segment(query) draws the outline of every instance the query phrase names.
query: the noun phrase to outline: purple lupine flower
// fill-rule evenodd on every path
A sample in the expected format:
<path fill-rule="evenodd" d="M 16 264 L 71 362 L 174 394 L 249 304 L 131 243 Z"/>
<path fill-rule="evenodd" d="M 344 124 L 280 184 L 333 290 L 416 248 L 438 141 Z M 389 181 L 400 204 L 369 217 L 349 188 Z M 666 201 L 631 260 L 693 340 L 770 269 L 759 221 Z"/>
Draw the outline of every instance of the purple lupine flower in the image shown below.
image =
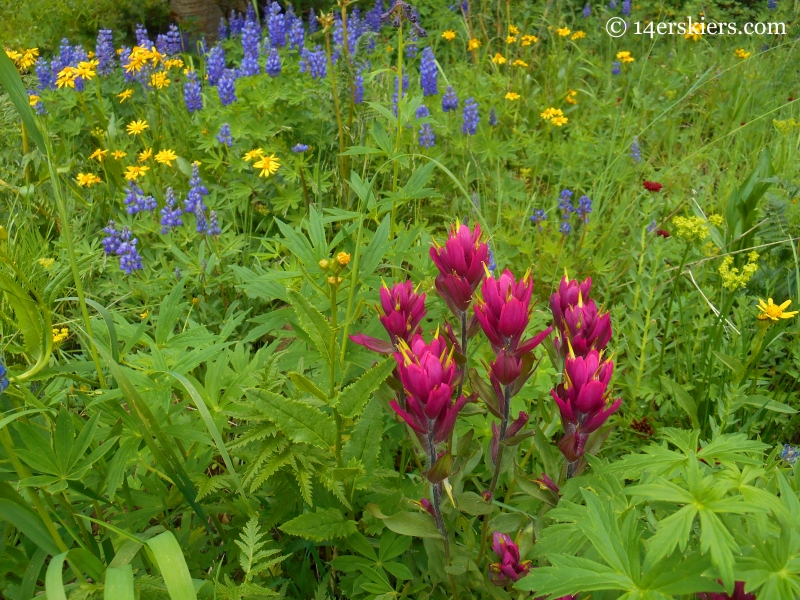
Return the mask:
<path fill-rule="evenodd" d="M 121 242 L 118 247 L 117 253 L 120 257 L 120 269 L 129 275 L 135 270 L 142 270 L 143 266 L 141 257 L 136 247 L 139 239 L 135 238 L 131 239 L 132 233 L 129 227 L 125 226 L 122 231 L 120 238 Z"/>
<path fill-rule="evenodd" d="M 326 54 L 321 48 L 318 44 L 313 51 L 304 48 L 301 52 L 300 72 L 308 72 L 313 79 L 320 79 L 326 77 L 327 73 L 327 58 Z"/>
<path fill-rule="evenodd" d="M 124 70 L 124 68 L 129 64 L 130 60 L 131 48 L 122 45 L 121 49 L 120 58 L 121 66 L 123 67 L 123 77 L 125 82 L 128 83 L 135 81 L 135 73 L 130 73 Z M 55 68 L 53 70 L 55 73 Z"/>
<path fill-rule="evenodd" d="M 218 221 L 218 217 L 216 211 L 211 210 L 210 213 L 208 228 L 207 232 L 209 236 L 215 237 L 221 234 L 222 231 Z"/>
<path fill-rule="evenodd" d="M 295 18 L 289 31 L 289 45 L 291 49 L 301 50 L 304 45 L 305 37 L 305 32 L 301 18 Z"/>
<path fill-rule="evenodd" d="M 126 206 L 126 212 L 133 215 L 142 212 L 155 210 L 157 207 L 157 202 L 153 196 L 146 196 L 141 188 L 134 182 L 134 181 L 130 181 L 124 202 Z"/>
<path fill-rule="evenodd" d="M 579 199 L 579 203 L 575 211 L 579 218 L 583 219 L 584 223 L 588 223 L 588 214 L 592 212 L 592 200 L 586 195 L 582 195 Z"/>
<path fill-rule="evenodd" d="M 559 199 L 559 210 L 561 210 L 564 216 L 568 216 L 568 215 L 576 210 L 572 203 L 571 200 L 574 194 L 571 190 L 567 189 L 563 189 L 560 194 Z"/>
<path fill-rule="evenodd" d="M 231 69 L 225 69 L 218 83 L 218 91 L 221 102 L 223 106 L 227 106 L 237 101 L 235 90 L 235 72 Z"/>
<path fill-rule="evenodd" d="M 380 31 L 382 23 L 381 22 L 381 16 L 384 11 L 383 3 L 382 0 L 376 0 L 372 9 L 368 11 L 365 17 L 365 22 L 366 24 L 372 32 L 377 33 Z"/>
<path fill-rule="evenodd" d="M 490 111 L 488 122 L 490 126 L 495 126 L 498 124 L 498 120 L 495 108 L 493 106 Z"/>
<path fill-rule="evenodd" d="M 571 232 L 572 228 L 568 220 L 562 220 L 559 230 L 563 235 L 569 235 Z"/>
<path fill-rule="evenodd" d="M 418 140 L 421 147 L 430 148 L 435 145 L 435 135 L 433 131 L 431 123 L 423 123 L 420 128 L 418 134 Z M 430 113 L 427 107 L 420 105 L 416 112 L 416 118 L 422 118 L 429 117 Z"/>
<path fill-rule="evenodd" d="M 51 69 L 50 63 L 42 57 L 39 57 L 35 64 L 35 70 L 38 80 L 37 90 L 51 89 L 54 87 L 55 81 L 55 77 Z"/>
<path fill-rule="evenodd" d="M 269 8 L 269 16 L 267 25 L 269 34 L 270 42 L 273 47 L 283 47 L 286 43 L 286 38 L 285 17 L 281 12 L 281 8 L 277 1 L 273 1 Z"/>
<path fill-rule="evenodd" d="M 281 59 L 277 48 L 272 47 L 265 66 L 265 72 L 273 78 L 278 76 L 281 72 Z"/>
<path fill-rule="evenodd" d="M 308 26 L 310 35 L 317 32 L 318 26 L 317 18 L 313 7 L 309 11 L 309 24 Z"/>
<path fill-rule="evenodd" d="M 777 9 L 778 4 L 777 0 L 768 0 L 768 8 L 769 10 L 773 10 Z"/>
<path fill-rule="evenodd" d="M 230 14 L 229 20 L 230 28 L 230 35 L 232 36 L 241 34 L 245 24 L 245 19 L 243 15 L 232 10 Z"/>
<path fill-rule="evenodd" d="M 100 29 L 97 38 L 95 52 L 96 58 L 98 61 L 97 72 L 101 75 L 107 75 L 111 73 L 116 63 L 116 54 L 113 42 L 113 34 L 111 29 Z"/>
<path fill-rule="evenodd" d="M 136 24 L 135 34 L 137 42 L 137 46 L 143 47 L 149 50 L 153 47 L 154 43 L 150 40 L 148 30 L 141 24 Z"/>
<path fill-rule="evenodd" d="M 494 252 L 487 241 L 488 252 L 487 257 L 487 267 L 492 275 L 493 275 L 498 266 L 496 262 Z"/>
<path fill-rule="evenodd" d="M 625 16 L 629 16 L 631 11 L 631 1 L 629 0 L 623 0 L 622 5 L 622 15 Z"/>
<path fill-rule="evenodd" d="M 72 64 L 73 60 L 72 54 L 73 50 L 73 46 L 69 42 L 68 38 L 62 38 L 60 43 L 59 54 L 59 58 L 61 65 L 59 71 L 64 67 Z"/>
<path fill-rule="evenodd" d="M 307 144 L 303 144 L 299 143 L 297 144 L 291 148 L 292 152 L 300 154 L 305 152 L 308 151 L 309 147 Z"/>
<path fill-rule="evenodd" d="M 633 141 L 631 145 L 630 154 L 631 157 L 635 162 L 640 163 L 642 160 L 639 143 L 638 142 L 638 137 L 634 137 Z"/>
<path fill-rule="evenodd" d="M 362 104 L 364 95 L 364 80 L 363 76 L 360 71 L 354 78 L 354 104 Z"/>
<path fill-rule="evenodd" d="M 168 44 L 168 55 L 176 55 L 182 52 L 182 36 L 176 24 L 170 24 L 168 31 L 166 35 Z"/>
<path fill-rule="evenodd" d="M 609 5 L 609 10 L 614 11 L 617 9 L 618 4 L 617 0 L 610 0 Z"/>
<path fill-rule="evenodd" d="M 477 126 L 480 120 L 478 109 L 478 103 L 472 98 L 467 98 L 464 103 L 462 115 L 462 133 L 468 135 L 475 135 L 477 131 Z"/>
<path fill-rule="evenodd" d="M 541 223 L 546 220 L 547 220 L 547 216 L 544 209 L 534 209 L 533 215 L 530 218 L 531 222 L 537 226 L 539 231 L 543 230 Z"/>
<path fill-rule="evenodd" d="M 420 68 L 420 84 L 423 90 L 423 96 L 429 96 L 438 94 L 438 72 L 433 52 L 430 47 L 426 47 L 422 53 Z"/>
<path fill-rule="evenodd" d="M 196 219 L 196 233 L 204 233 L 207 231 L 208 227 L 207 221 L 204 210 L 202 209 L 200 205 L 197 205 L 194 212 Z"/>
<path fill-rule="evenodd" d="M 203 213 L 206 209 L 202 199 L 210 193 L 203 183 L 199 173 L 199 163 L 196 162 L 192 164 L 192 173 L 190 181 L 190 189 L 184 202 L 184 211 L 187 213 L 197 213 L 198 210 Z"/>
<path fill-rule="evenodd" d="M 107 226 L 102 231 L 107 235 L 102 240 L 103 249 L 105 254 L 112 254 L 116 253 L 121 242 L 120 233 L 116 228 L 114 220 L 109 220 Z"/>
<path fill-rule="evenodd" d="M 184 84 L 184 97 L 187 109 L 190 113 L 192 113 L 203 109 L 203 102 L 201 94 L 201 85 L 194 70 L 190 70 L 187 75 L 187 80 Z"/>
<path fill-rule="evenodd" d="M 162 228 L 160 233 L 165 234 L 169 233 L 172 229 L 183 224 L 182 219 L 180 218 L 183 212 L 181 208 L 175 206 L 175 196 L 172 187 L 168 187 L 166 191 L 165 206 L 160 210 L 161 218 L 160 223 Z"/>
<path fill-rule="evenodd" d="M 220 40 L 227 39 L 228 35 L 228 29 L 227 22 L 224 17 L 220 17 L 220 23 L 218 29 L 218 39 Z"/>
<path fill-rule="evenodd" d="M 166 34 L 158 34 L 156 38 L 156 42 L 155 43 L 157 51 L 166 56 L 169 52 L 169 42 Z"/>
<path fill-rule="evenodd" d="M 617 61 L 613 61 L 615 62 L 612 62 L 612 75 L 620 75 L 622 71 L 621 70 L 621 63 Z"/>
<path fill-rule="evenodd" d="M 348 37 L 347 35 L 348 48 L 351 59 L 356 53 L 358 40 L 362 34 L 363 26 L 360 17 L 360 10 L 356 6 L 348 16 Z"/>
<path fill-rule="evenodd" d="M 216 137 L 217 141 L 221 144 L 231 147 L 233 146 L 233 140 L 229 124 L 224 122 L 221 127 L 219 132 Z"/>
<path fill-rule="evenodd" d="M 591 6 L 589 2 L 587 2 L 583 9 L 582 13 L 583 19 L 588 18 L 591 14 Z"/>
<path fill-rule="evenodd" d="M 216 86 L 221 78 L 226 67 L 226 60 L 225 51 L 219 43 L 210 51 L 206 63 L 206 71 L 209 85 Z"/>
<path fill-rule="evenodd" d="M 658 228 L 658 225 L 655 219 L 652 219 L 650 224 L 647 227 L 647 231 L 648 233 L 652 233 L 654 231 Z"/>
<path fill-rule="evenodd" d="M 241 65 L 241 71 L 243 76 L 251 76 L 259 74 L 261 70 L 259 63 L 260 51 L 260 28 L 256 22 L 248 18 L 243 29 L 241 39 L 243 51 L 243 59 Z"/>
<path fill-rule="evenodd" d="M 457 110 L 459 103 L 457 95 L 452 86 L 448 86 L 446 92 L 442 98 L 442 109 L 444 112 L 448 112 Z"/>

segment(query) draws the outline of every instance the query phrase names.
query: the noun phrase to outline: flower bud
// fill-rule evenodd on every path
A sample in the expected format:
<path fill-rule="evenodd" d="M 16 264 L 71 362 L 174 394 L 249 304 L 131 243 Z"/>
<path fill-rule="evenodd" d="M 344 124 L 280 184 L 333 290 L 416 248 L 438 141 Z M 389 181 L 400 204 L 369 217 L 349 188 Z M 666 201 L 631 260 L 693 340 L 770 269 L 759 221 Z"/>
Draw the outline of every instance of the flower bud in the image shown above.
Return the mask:
<path fill-rule="evenodd" d="M 336 258 L 339 265 L 344 266 L 348 265 L 351 259 L 351 255 L 349 253 L 343 252 L 339 252 Z"/>
<path fill-rule="evenodd" d="M 319 261 L 319 267 L 323 270 L 327 270 L 329 267 L 329 262 L 327 259 L 323 259 Z"/>

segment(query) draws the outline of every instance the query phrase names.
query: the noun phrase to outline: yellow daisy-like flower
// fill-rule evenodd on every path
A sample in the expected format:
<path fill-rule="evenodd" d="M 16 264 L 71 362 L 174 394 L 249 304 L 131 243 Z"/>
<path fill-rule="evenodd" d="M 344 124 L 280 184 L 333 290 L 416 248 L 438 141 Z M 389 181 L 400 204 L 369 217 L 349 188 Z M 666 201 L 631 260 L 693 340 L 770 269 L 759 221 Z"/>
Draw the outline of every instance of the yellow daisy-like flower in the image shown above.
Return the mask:
<path fill-rule="evenodd" d="M 510 35 L 506 37 L 506 44 L 512 44 L 517 42 L 517 37 L 513 36 L 514 35 Z"/>
<path fill-rule="evenodd" d="M 751 53 L 744 50 L 744 49 L 740 48 L 735 50 L 735 57 L 741 59 L 746 59 L 750 57 Z"/>
<path fill-rule="evenodd" d="M 125 73 L 138 73 L 147 63 L 150 58 L 150 53 L 145 47 L 135 46 L 128 55 L 127 62 L 124 66 Z"/>
<path fill-rule="evenodd" d="M 555 116 L 549 121 L 554 125 L 560 127 L 568 122 L 568 118 L 563 116 Z"/>
<path fill-rule="evenodd" d="M 476 38 L 474 38 L 469 40 L 468 45 L 468 50 L 470 51 L 478 49 L 481 45 L 481 41 Z"/>
<path fill-rule="evenodd" d="M 5 51 L 6 54 L 9 59 L 16 63 L 22 56 L 20 52 L 6 48 Z"/>
<path fill-rule="evenodd" d="M 556 28 L 556 32 L 559 36 L 564 37 L 570 36 L 571 32 L 572 31 L 568 28 L 566 27 Z"/>
<path fill-rule="evenodd" d="M 29 95 L 29 103 L 31 107 L 35 107 L 36 105 L 40 100 L 40 96 L 34 94 L 30 94 L 32 95 Z"/>
<path fill-rule="evenodd" d="M 243 161 L 249 162 L 257 158 L 261 158 L 263 155 L 263 149 L 257 148 L 246 153 L 243 157 Z"/>
<path fill-rule="evenodd" d="M 690 29 L 684 36 L 685 39 L 690 39 L 696 42 L 702 37 L 703 33 L 703 24 L 699 22 L 694 22 Z"/>
<path fill-rule="evenodd" d="M 550 120 L 556 117 L 560 117 L 564 115 L 561 109 L 553 108 L 546 108 L 540 115 L 540 117 L 546 120 Z"/>
<path fill-rule="evenodd" d="M 512 35 L 518 35 L 520 31 L 518 27 L 514 25 L 510 25 L 509 28 L 509 33 Z"/>
<path fill-rule="evenodd" d="M 538 42 L 538 38 L 534 35 L 526 35 L 522 36 L 521 41 L 522 46 L 529 46 L 533 43 L 537 43 Z"/>
<path fill-rule="evenodd" d="M 116 159 L 116 160 L 120 160 L 128 155 L 127 154 L 127 153 L 123 151 L 119 150 L 112 152 L 112 157 Z"/>
<path fill-rule="evenodd" d="M 528 63 L 525 62 L 521 60 L 517 59 L 512 64 L 513 66 L 518 67 L 528 67 Z"/>
<path fill-rule="evenodd" d="M 616 58 L 623 63 L 629 63 L 634 62 L 634 58 L 629 51 L 621 51 L 616 54 Z"/>
<path fill-rule="evenodd" d="M 116 95 L 120 102 L 120 104 L 131 97 L 133 94 L 133 90 L 131 89 L 127 89 L 122 92 Z"/>
<path fill-rule="evenodd" d="M 339 252 L 336 257 L 337 262 L 342 266 L 348 265 L 351 259 L 351 254 L 344 252 Z"/>
<path fill-rule="evenodd" d="M 770 320 L 774 322 L 778 321 L 780 319 L 788 319 L 793 317 L 798 314 L 798 311 L 785 311 L 785 309 L 789 307 L 792 301 L 788 300 L 779 305 L 774 304 L 773 299 L 769 298 L 767 304 L 760 298 L 758 304 L 758 308 L 761 312 L 758 316 L 758 320 Z"/>
<path fill-rule="evenodd" d="M 90 160 L 96 160 L 101 163 L 106 157 L 108 153 L 108 150 L 97 148 L 89 157 Z"/>
<path fill-rule="evenodd" d="M 147 122 L 143 120 L 136 121 L 132 121 L 127 125 L 126 130 L 129 135 L 139 135 L 143 133 L 149 126 Z"/>
<path fill-rule="evenodd" d="M 159 71 L 151 74 L 150 80 L 151 86 L 159 90 L 168 87 L 171 81 L 167 76 L 167 73 L 163 71 Z"/>
<path fill-rule="evenodd" d="M 269 156 L 261 156 L 259 160 L 252 165 L 256 169 L 261 169 L 259 176 L 267 178 L 276 172 L 280 166 L 279 160 L 274 154 Z"/>
<path fill-rule="evenodd" d="M 455 39 L 456 37 L 456 32 L 453 30 L 447 30 L 442 33 L 442 38 L 446 40 L 447 41 L 451 41 Z"/>
<path fill-rule="evenodd" d="M 82 187 L 90 187 L 93 185 L 101 182 L 101 179 L 97 176 L 91 173 L 79 173 L 76 178 L 78 185 Z"/>
<path fill-rule="evenodd" d="M 141 320 L 144 321 L 148 316 L 150 311 L 146 310 L 144 312 L 139 314 Z"/>
<path fill-rule="evenodd" d="M 131 181 L 137 181 L 139 177 L 144 176 L 149 167 L 145 166 L 128 166 L 124 175 L 124 179 Z"/>
<path fill-rule="evenodd" d="M 153 152 L 152 148 L 147 148 L 138 154 L 138 158 L 137 159 L 139 163 L 142 163 L 148 160 L 152 157 Z"/>
<path fill-rule="evenodd" d="M 566 103 L 574 105 L 578 103 L 577 98 L 577 91 L 573 90 L 569 90 L 567 93 L 565 100 Z"/>
<path fill-rule="evenodd" d="M 577 31 L 572 34 L 571 39 L 573 40 L 577 40 L 585 38 L 586 36 L 585 32 L 581 31 Z"/>
<path fill-rule="evenodd" d="M 87 61 L 80 62 L 75 70 L 75 76 L 80 77 L 87 81 L 92 79 L 96 74 L 97 60 Z"/>
<path fill-rule="evenodd" d="M 155 159 L 158 163 L 171 167 L 173 161 L 177 160 L 177 155 L 173 150 L 169 149 L 163 149 L 156 154 Z"/>
<path fill-rule="evenodd" d="M 491 60 L 493 63 L 502 65 L 506 63 L 507 61 L 508 60 L 499 53 L 496 53 L 492 59 Z"/>
<path fill-rule="evenodd" d="M 39 54 L 38 48 L 28 48 L 30 49 L 23 50 L 20 57 L 16 60 L 16 64 L 19 69 L 23 71 L 34 65 Z"/>
<path fill-rule="evenodd" d="M 58 74 L 56 84 L 59 89 L 65 87 L 75 88 L 76 69 L 70 66 L 66 66 Z"/>
<path fill-rule="evenodd" d="M 520 94 L 513 92 L 508 91 L 505 95 L 505 99 L 512 101 L 515 101 L 521 98 Z"/>
<path fill-rule="evenodd" d="M 179 68 L 184 66 L 182 59 L 178 58 L 169 59 L 164 62 L 164 66 L 166 70 L 173 68 Z"/>
<path fill-rule="evenodd" d="M 48 269 L 54 264 L 55 260 L 54 258 L 47 258 L 41 257 L 43 258 L 39 258 L 37 262 L 43 267 L 43 268 Z"/>

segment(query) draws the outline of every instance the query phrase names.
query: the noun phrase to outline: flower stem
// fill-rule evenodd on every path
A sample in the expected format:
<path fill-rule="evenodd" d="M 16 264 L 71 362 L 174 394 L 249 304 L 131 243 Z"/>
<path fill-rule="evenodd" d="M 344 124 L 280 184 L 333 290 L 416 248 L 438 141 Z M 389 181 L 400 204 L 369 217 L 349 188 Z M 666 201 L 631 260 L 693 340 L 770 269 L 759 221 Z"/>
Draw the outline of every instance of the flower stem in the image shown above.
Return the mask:
<path fill-rule="evenodd" d="M 467 311 L 465 311 L 460 314 L 461 332 L 461 348 L 464 358 L 464 362 L 462 379 L 458 386 L 456 397 L 458 398 L 462 395 L 464 379 L 467 373 L 468 368 L 467 347 L 468 343 L 467 332 L 468 323 L 467 318 Z"/>
<path fill-rule="evenodd" d="M 435 483 L 431 482 L 431 488 L 432 504 L 434 511 L 435 522 L 438 530 L 443 540 L 446 566 L 451 567 L 451 558 L 448 534 L 441 510 L 441 498 L 442 486 L 441 482 Z M 434 436 L 434 427 L 435 421 L 429 419 L 429 432 L 427 436 L 428 454 L 428 466 L 431 470 L 437 459 L 436 454 Z M 452 591 L 452 597 L 456 600 L 458 600 L 458 592 L 454 577 L 452 573 L 448 573 L 448 576 Z"/>
<path fill-rule="evenodd" d="M 681 260 L 671 291 L 667 306 L 667 310 L 661 349 L 658 371 L 659 375 L 663 375 L 663 365 L 668 338 L 673 304 L 674 299 L 678 284 L 682 275 L 682 271 L 687 259 L 691 245 L 687 241 Z"/>
<path fill-rule="evenodd" d="M 339 100 L 334 71 L 334 65 L 332 59 L 330 39 L 330 32 L 326 30 L 325 35 L 329 71 L 332 88 L 332 92 L 335 112 L 338 130 L 339 150 L 340 154 L 339 159 L 342 181 L 343 194 L 347 188 L 347 181 L 348 175 L 345 171 L 344 164 L 344 157 L 341 155 L 344 151 L 344 130 L 341 115 Z"/>
<path fill-rule="evenodd" d="M 400 147 L 402 130 L 401 119 L 401 106 L 403 98 L 403 29 L 401 20 L 398 29 L 398 50 L 397 73 L 397 128 L 395 146 L 394 151 L 396 155 L 399 151 Z M 390 239 L 394 239 L 395 231 L 396 203 L 396 197 L 393 197 L 390 227 Z M 399 171 L 399 162 L 395 160 L 394 165 L 392 191 L 396 193 Z"/>

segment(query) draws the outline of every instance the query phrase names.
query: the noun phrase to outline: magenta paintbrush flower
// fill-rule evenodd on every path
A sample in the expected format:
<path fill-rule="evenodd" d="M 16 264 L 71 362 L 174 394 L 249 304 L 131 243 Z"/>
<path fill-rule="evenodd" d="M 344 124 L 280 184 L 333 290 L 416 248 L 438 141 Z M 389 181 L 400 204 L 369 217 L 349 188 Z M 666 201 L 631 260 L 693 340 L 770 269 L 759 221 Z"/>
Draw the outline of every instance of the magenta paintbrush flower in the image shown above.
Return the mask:
<path fill-rule="evenodd" d="M 565 276 L 562 280 L 558 290 L 550 297 L 550 305 L 555 325 L 559 332 L 554 344 L 562 357 L 567 357 L 569 345 L 577 356 L 586 355 L 589 350 L 602 350 L 607 346 L 612 334 L 610 315 L 599 310 L 596 304 L 590 297 L 592 281 L 588 277 L 582 282 L 570 280 Z"/>
<path fill-rule="evenodd" d="M 437 444 L 447 438 L 454 425 L 458 413 L 467 401 L 463 395 L 453 403 L 452 396 L 456 388 L 460 374 L 443 338 L 438 331 L 430 344 L 426 344 L 422 336 L 417 333 L 409 345 L 403 340 L 398 341 L 398 351 L 393 354 L 397 362 L 400 380 L 406 393 L 406 410 L 396 401 L 390 403 L 395 412 L 417 433 L 421 440 L 426 440 L 429 444 Z"/>
<path fill-rule="evenodd" d="M 452 226 L 447 240 L 443 246 L 434 245 L 430 250 L 430 255 L 440 272 L 435 281 L 436 288 L 454 314 L 460 316 L 467 311 L 472 299 L 473 293 L 485 275 L 485 264 L 488 253 L 488 245 L 481 241 L 481 229 L 477 223 L 472 231 L 467 225 Z"/>
<path fill-rule="evenodd" d="M 745 582 L 736 580 L 733 592 L 732 594 L 723 593 L 715 593 L 711 592 L 698 594 L 698 598 L 702 600 L 756 600 L 756 596 L 757 595 L 745 592 Z"/>
<path fill-rule="evenodd" d="M 495 532 L 493 538 L 493 544 L 492 549 L 499 558 L 498 562 L 489 565 L 489 577 L 491 582 L 497 586 L 505 586 L 518 580 L 529 573 L 531 566 L 530 560 L 520 562 L 520 552 L 519 548 L 508 535 L 499 532 Z"/>
<path fill-rule="evenodd" d="M 566 434 L 558 444 L 561 450 L 569 462 L 575 461 L 583 455 L 585 445 L 589 434 L 597 430 L 620 406 L 622 402 L 621 398 L 609 402 L 608 386 L 613 372 L 613 360 L 602 361 L 600 352 L 591 349 L 585 357 L 572 354 L 566 358 L 564 373 L 564 383 L 559 384 L 551 393 L 559 408 L 561 414 L 562 424 Z"/>
<path fill-rule="evenodd" d="M 395 350 L 399 339 L 409 344 L 415 335 L 421 333 L 420 323 L 426 314 L 425 303 L 425 294 L 418 294 L 414 291 L 412 281 L 400 282 L 389 288 L 384 284 L 380 291 L 380 321 L 389 335 L 391 342 L 362 334 L 351 335 L 350 339 L 355 343 L 362 345 L 373 351 L 386 354 Z"/>

